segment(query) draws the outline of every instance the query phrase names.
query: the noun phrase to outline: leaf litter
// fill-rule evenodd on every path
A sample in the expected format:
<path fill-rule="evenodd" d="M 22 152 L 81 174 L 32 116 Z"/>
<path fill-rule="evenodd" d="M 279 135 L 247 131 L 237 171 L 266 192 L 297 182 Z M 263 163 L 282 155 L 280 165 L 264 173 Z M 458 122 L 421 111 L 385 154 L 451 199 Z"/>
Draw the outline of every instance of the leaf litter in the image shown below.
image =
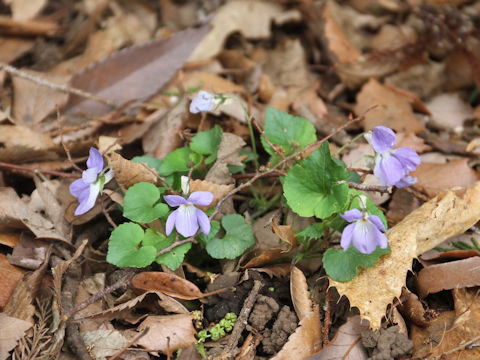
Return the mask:
<path fill-rule="evenodd" d="M 415 356 L 420 357 L 477 358 L 476 302 L 479 283 L 475 276 L 480 248 L 475 239 L 480 215 L 478 146 L 480 105 L 478 59 L 478 1 L 416 6 L 385 1 L 339 3 L 238 1 L 221 4 L 166 1 L 151 3 L 34 0 L 4 2 L 0 8 L 0 230 L 0 359 L 42 358 L 47 354 L 77 358 L 202 358 L 242 358 L 313 359 Z M 325 216 L 318 193 L 334 177 L 336 190 L 356 186 L 345 199 L 354 203 L 362 191 L 378 206 L 390 228 L 388 253 L 371 262 L 374 267 L 354 269 L 358 276 L 347 282 L 328 280 L 321 257 L 330 249 L 339 251 L 341 224 Z M 165 209 L 163 195 L 184 195 L 180 176 L 188 178 L 189 192 L 212 192 L 213 202 L 200 207 L 211 218 L 212 235 L 185 239 L 167 235 L 164 218 L 142 225 L 130 250 L 150 255 L 153 260 L 145 269 L 119 268 L 106 262 L 111 231 L 132 216 L 132 196 L 141 181 L 159 188 L 157 196 L 134 208 Z M 422 156 L 422 164 L 411 174 L 419 179 L 412 187 L 383 192 L 369 165 L 370 148 L 360 135 L 378 125 L 391 127 L 397 134 L 397 147 L 410 147 Z M 91 146 L 98 146 L 116 179 L 105 186 L 90 212 L 75 218 L 76 199 L 68 192 L 71 181 L 81 177 L 80 169 Z M 188 106 L 199 89 L 228 97 L 218 106 L 200 114 L 190 114 Z M 413 350 L 401 350 L 389 341 L 400 334 L 413 340 Z M 312 190 L 309 180 L 315 175 L 311 158 L 326 168 Z M 271 126 L 272 107 L 295 116 L 280 115 L 282 127 Z M 355 172 L 339 174 L 340 158 Z M 328 147 L 314 142 L 332 134 Z M 244 321 L 227 325 L 232 312 Z M 328 199 L 343 212 L 337 196 Z M 295 191 L 282 197 L 282 186 Z M 337 158 L 327 162 L 327 150 Z M 360 334 L 366 328 L 379 331 Z M 287 176 L 292 167 L 297 177 Z"/>

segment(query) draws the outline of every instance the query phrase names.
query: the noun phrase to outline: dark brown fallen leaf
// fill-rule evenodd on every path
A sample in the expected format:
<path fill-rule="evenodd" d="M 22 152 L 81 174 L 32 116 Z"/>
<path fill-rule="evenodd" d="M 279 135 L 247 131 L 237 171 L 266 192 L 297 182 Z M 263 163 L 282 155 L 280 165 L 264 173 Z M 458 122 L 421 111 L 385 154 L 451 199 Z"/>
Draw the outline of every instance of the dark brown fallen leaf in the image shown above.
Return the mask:
<path fill-rule="evenodd" d="M 71 82 L 71 86 L 91 93 L 120 105 L 132 100 L 142 101 L 153 95 L 167 83 L 176 71 L 180 69 L 198 44 L 210 30 L 209 25 L 196 29 L 192 29 L 180 32 L 165 39 L 155 40 L 144 45 L 136 46 L 120 51 L 92 65 L 74 76 Z M 84 99 L 76 97 L 72 97 L 67 109 L 67 114 L 86 113 L 92 115 L 102 115 L 111 109 L 106 105 L 97 101 Z"/>
<path fill-rule="evenodd" d="M 439 264 L 428 266 L 420 271 L 417 278 L 417 287 L 420 297 L 424 298 L 429 294 L 438 292 L 443 290 L 447 290 L 455 288 L 472 287 L 480 285 L 480 257 L 475 256 L 470 258 Z"/>
<path fill-rule="evenodd" d="M 152 291 L 158 291 L 175 298 L 186 300 L 193 300 L 213 295 L 226 290 L 226 288 L 206 293 L 202 293 L 198 287 L 191 282 L 176 275 L 163 272 L 141 272 L 133 277 L 131 281 L 132 288 L 137 292 Z"/>
<path fill-rule="evenodd" d="M 430 324 L 429 320 L 434 320 L 432 319 L 427 319 L 427 314 L 421 302 L 416 295 L 404 288 L 402 291 L 401 303 L 397 307 L 401 314 L 408 320 L 419 326 L 425 327 Z"/>

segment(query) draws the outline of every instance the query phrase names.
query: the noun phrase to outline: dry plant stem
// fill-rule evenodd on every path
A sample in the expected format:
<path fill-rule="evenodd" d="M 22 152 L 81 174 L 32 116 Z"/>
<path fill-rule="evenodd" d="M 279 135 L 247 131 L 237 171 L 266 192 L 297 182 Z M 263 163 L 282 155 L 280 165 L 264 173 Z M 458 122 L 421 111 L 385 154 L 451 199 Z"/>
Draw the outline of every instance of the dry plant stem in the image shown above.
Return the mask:
<path fill-rule="evenodd" d="M 359 168 L 347 168 L 347 170 L 353 172 L 351 171 L 356 172 L 367 174 L 373 174 L 372 170 L 365 169 Z"/>
<path fill-rule="evenodd" d="M 363 191 L 373 191 L 381 193 L 386 193 L 391 194 L 392 192 L 392 186 L 382 186 L 372 185 L 360 184 L 346 181 L 342 180 L 335 183 L 340 184 L 346 184 L 351 188 L 352 188 Z"/>
<path fill-rule="evenodd" d="M 114 360 L 116 359 L 125 352 L 128 348 L 136 343 L 139 339 L 147 334 L 150 329 L 149 327 L 146 327 L 142 332 L 138 334 L 129 341 L 127 345 L 122 348 L 111 357 L 107 360 Z"/>
<path fill-rule="evenodd" d="M 250 180 L 242 184 L 235 188 L 231 191 L 224 197 L 220 199 L 215 208 L 214 212 L 210 215 L 209 220 L 212 220 L 214 216 L 218 213 L 218 210 L 225 201 L 230 197 L 245 188 L 250 186 L 258 179 L 274 172 L 280 167 L 284 164 L 293 159 L 300 157 L 302 153 L 316 146 L 319 146 L 329 139 L 337 134 L 341 131 L 355 122 L 359 121 L 365 117 L 363 115 L 356 118 L 348 120 L 345 124 L 341 126 L 327 136 L 320 140 L 307 146 L 301 150 L 285 158 L 276 164 L 271 168 L 268 171 L 256 173 Z"/>
<path fill-rule="evenodd" d="M 271 142 L 265 134 L 263 130 L 258 123 L 254 117 L 252 117 L 252 122 L 258 131 L 267 143 L 275 152 L 278 155 L 283 159 L 285 158 L 283 151 L 283 150 L 280 146 L 272 144 Z"/>
<path fill-rule="evenodd" d="M 130 276 L 133 274 L 127 274 L 122 277 L 116 282 L 110 286 L 93 295 L 89 298 L 82 302 L 65 313 L 64 318 L 66 320 L 72 317 L 76 313 L 81 310 L 92 304 L 106 295 L 114 291 L 124 285 L 126 281 L 128 281 Z"/>
<path fill-rule="evenodd" d="M 162 177 L 155 171 L 149 167 L 144 163 L 141 162 L 140 165 L 141 165 L 147 170 L 151 173 L 162 183 L 166 186 L 171 193 L 176 193 L 176 192 L 166 180 L 166 179 Z"/>
<path fill-rule="evenodd" d="M 3 168 L 27 172 L 38 174 L 44 174 L 56 176 L 66 178 L 71 178 L 76 179 L 81 178 L 81 175 L 77 174 L 68 173 L 55 171 L 51 170 L 44 170 L 42 171 L 25 166 L 17 165 L 8 163 L 0 162 L 0 168 Z"/>
<path fill-rule="evenodd" d="M 63 133 L 61 125 L 60 116 L 60 111 L 58 106 L 56 106 L 57 121 L 59 134 L 60 134 L 60 140 L 62 147 L 63 147 L 69 161 L 73 168 L 80 172 L 84 171 L 73 161 L 69 150 L 64 142 L 63 137 Z"/>
<path fill-rule="evenodd" d="M 256 173 L 247 173 L 245 174 L 235 174 L 231 176 L 235 179 L 248 179 L 252 178 L 258 174 Z M 266 178 L 272 178 L 286 175 L 286 172 L 282 171 L 275 171 L 263 176 Z"/>
<path fill-rule="evenodd" d="M 40 85 L 45 86 L 58 91 L 69 93 L 85 98 L 97 101 L 107 105 L 116 109 L 117 105 L 116 104 L 108 100 L 90 93 L 84 91 L 79 89 L 73 88 L 69 86 L 56 84 L 46 80 L 32 75 L 28 73 L 6 64 L 1 64 L 0 68 L 8 73 L 28 80 Z"/>
<path fill-rule="evenodd" d="M 322 329 L 322 333 L 323 345 L 325 346 L 329 344 L 329 331 L 331 324 L 331 305 L 330 307 L 331 297 L 330 288 L 327 288 L 326 293 L 326 309 L 324 317 L 324 321 Z"/>
<path fill-rule="evenodd" d="M 222 355 L 225 354 L 225 358 L 233 357 L 233 351 L 237 344 L 246 325 L 248 317 L 255 303 L 257 297 L 260 290 L 263 285 L 260 281 L 256 280 L 255 279 L 253 287 L 251 291 L 246 299 L 235 324 L 230 337 Z"/>
<path fill-rule="evenodd" d="M 164 254 L 169 252 L 173 249 L 179 246 L 189 242 L 193 243 L 197 243 L 196 239 L 195 241 L 195 236 L 191 236 L 193 237 L 190 237 L 180 241 L 176 241 L 166 248 L 165 248 L 161 250 L 157 253 L 157 257 Z"/>
<path fill-rule="evenodd" d="M 480 339 L 480 335 L 479 335 L 477 336 L 476 336 L 470 340 L 467 341 L 448 351 L 441 354 L 441 356 L 445 355 L 449 355 L 466 348 L 470 345 Z"/>
<path fill-rule="evenodd" d="M 102 209 L 102 211 L 104 215 L 107 220 L 107 221 L 113 228 L 117 228 L 117 226 L 115 222 L 113 221 L 108 212 L 106 208 L 105 207 L 104 201 L 103 197 L 101 197 L 100 202 Z"/>

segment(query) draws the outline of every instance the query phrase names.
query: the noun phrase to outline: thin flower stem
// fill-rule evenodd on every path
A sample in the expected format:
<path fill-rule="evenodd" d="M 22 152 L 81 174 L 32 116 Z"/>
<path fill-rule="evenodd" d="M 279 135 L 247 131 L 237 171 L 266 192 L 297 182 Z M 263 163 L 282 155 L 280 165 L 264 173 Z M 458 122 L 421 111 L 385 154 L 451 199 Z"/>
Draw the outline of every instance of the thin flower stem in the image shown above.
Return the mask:
<path fill-rule="evenodd" d="M 354 143 L 359 139 L 364 136 L 365 133 L 362 133 L 356 136 L 351 140 L 337 150 L 333 155 L 333 156 L 337 156 L 339 154 L 349 146 Z"/>
<path fill-rule="evenodd" d="M 27 172 L 38 174 L 45 174 L 66 178 L 71 178 L 76 179 L 81 178 L 81 175 L 79 174 L 68 173 L 55 171 L 51 170 L 42 170 L 31 168 L 26 166 L 18 165 L 2 162 L 0 162 L 0 168 L 3 168 L 15 170 Z"/>
<path fill-rule="evenodd" d="M 303 152 L 312 148 L 319 146 L 329 139 L 334 136 L 347 127 L 354 123 L 363 119 L 364 115 L 360 116 L 352 119 L 350 119 L 343 125 L 334 130 L 334 131 L 322 139 L 308 145 L 303 149 L 287 157 L 276 164 L 271 168 L 267 171 L 263 172 L 258 172 L 248 181 L 240 185 L 229 192 L 226 196 L 219 200 L 217 204 L 213 213 L 209 217 L 210 221 L 218 213 L 219 209 L 224 202 L 230 197 L 245 188 L 252 185 L 256 180 L 274 172 L 275 171 L 284 164 L 293 159 L 300 157 Z"/>
<path fill-rule="evenodd" d="M 80 172 L 84 171 L 73 161 L 70 152 L 65 143 L 63 137 L 63 133 L 60 118 L 60 111 L 58 106 L 56 106 L 57 121 L 58 129 L 60 136 L 60 141 L 63 147 L 69 161 L 73 168 Z"/>
<path fill-rule="evenodd" d="M 285 156 L 282 148 L 278 145 L 274 145 L 268 138 L 263 130 L 258 123 L 255 118 L 252 117 L 252 121 L 255 126 L 257 130 L 261 135 L 267 143 L 274 151 L 277 155 L 279 155 L 283 160 L 285 157 Z"/>
<path fill-rule="evenodd" d="M 361 184 L 350 182 L 343 180 L 339 181 L 337 181 L 336 184 L 346 184 L 351 188 L 352 188 L 363 191 L 373 191 L 381 193 L 386 193 L 391 194 L 392 192 L 392 186 L 381 186 L 373 185 Z"/>
<path fill-rule="evenodd" d="M 173 249 L 181 245 L 188 243 L 196 243 L 195 236 L 193 236 L 183 240 L 174 242 L 169 246 L 168 247 L 161 250 L 157 253 L 157 257 L 169 252 Z"/>
<path fill-rule="evenodd" d="M 156 171 L 152 169 L 144 163 L 142 162 L 138 163 L 141 164 L 145 169 L 151 173 L 161 182 L 166 185 L 166 186 L 171 193 L 175 193 L 176 192 L 166 180 L 166 179 L 158 174 L 157 171 Z"/>

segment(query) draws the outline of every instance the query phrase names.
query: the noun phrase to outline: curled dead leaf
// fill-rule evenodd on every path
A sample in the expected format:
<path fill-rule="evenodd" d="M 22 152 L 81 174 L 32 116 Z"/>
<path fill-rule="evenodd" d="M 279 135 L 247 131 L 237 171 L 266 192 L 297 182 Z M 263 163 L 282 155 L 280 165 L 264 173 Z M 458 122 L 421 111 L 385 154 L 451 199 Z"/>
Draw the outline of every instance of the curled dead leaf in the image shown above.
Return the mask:
<path fill-rule="evenodd" d="M 148 182 L 153 184 L 157 184 L 157 180 L 156 171 L 150 168 L 147 164 L 143 163 L 135 163 L 124 158 L 120 155 L 114 152 L 112 152 L 108 157 L 111 167 L 114 171 L 114 176 L 120 186 L 126 189 L 135 184 L 139 182 Z"/>

